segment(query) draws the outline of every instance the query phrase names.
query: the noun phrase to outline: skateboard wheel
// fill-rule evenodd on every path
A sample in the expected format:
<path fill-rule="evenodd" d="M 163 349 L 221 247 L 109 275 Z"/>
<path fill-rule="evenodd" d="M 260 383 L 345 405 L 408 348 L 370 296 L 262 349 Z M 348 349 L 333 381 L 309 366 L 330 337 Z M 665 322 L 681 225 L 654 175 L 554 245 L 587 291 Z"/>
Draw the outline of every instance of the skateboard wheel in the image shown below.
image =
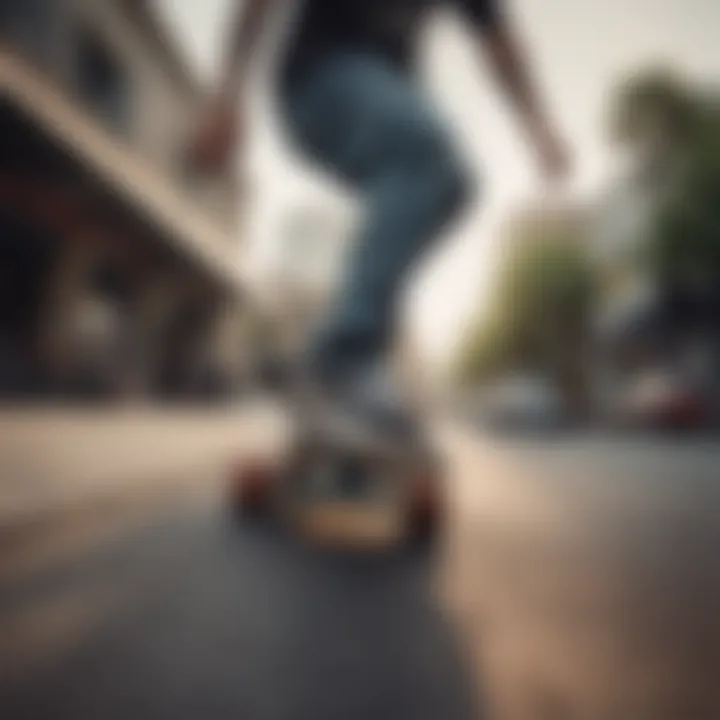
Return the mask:
<path fill-rule="evenodd" d="M 444 517 L 444 504 L 439 481 L 433 470 L 420 474 L 411 485 L 408 507 L 408 528 L 411 541 L 424 544 L 433 542 L 439 534 Z"/>
<path fill-rule="evenodd" d="M 255 516 L 263 514 L 269 506 L 274 486 L 274 472 L 272 467 L 267 463 L 255 460 L 240 464 L 234 472 L 231 482 L 231 505 L 237 513 L 246 516 Z"/>

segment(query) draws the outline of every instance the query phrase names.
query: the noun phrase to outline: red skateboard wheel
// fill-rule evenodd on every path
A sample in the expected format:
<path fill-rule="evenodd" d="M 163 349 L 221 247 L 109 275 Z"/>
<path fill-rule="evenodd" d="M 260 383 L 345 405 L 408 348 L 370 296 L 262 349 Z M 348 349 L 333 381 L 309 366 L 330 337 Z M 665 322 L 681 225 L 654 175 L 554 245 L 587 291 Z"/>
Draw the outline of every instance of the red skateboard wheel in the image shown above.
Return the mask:
<path fill-rule="evenodd" d="M 412 539 L 423 541 L 432 540 L 438 535 L 444 514 L 444 501 L 440 487 L 439 478 L 434 470 L 422 473 L 411 483 L 408 501 L 408 511 L 409 531 Z"/>
<path fill-rule="evenodd" d="M 240 463 L 235 470 L 231 479 L 230 498 L 232 507 L 239 513 L 249 515 L 258 514 L 264 511 L 270 503 L 275 483 L 275 471 L 271 464 L 258 460 L 251 460 Z"/>

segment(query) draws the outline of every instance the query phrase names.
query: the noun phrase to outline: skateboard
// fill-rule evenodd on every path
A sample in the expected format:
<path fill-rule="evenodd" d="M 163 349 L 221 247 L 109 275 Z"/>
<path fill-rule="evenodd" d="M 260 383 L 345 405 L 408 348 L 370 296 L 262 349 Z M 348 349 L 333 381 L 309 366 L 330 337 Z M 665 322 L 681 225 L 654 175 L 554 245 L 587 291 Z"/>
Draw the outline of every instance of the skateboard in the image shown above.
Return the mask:
<path fill-rule="evenodd" d="M 273 519 L 309 538 L 337 546 L 376 548 L 406 544 L 427 546 L 433 544 L 440 532 L 446 511 L 442 489 L 443 470 L 440 455 L 426 443 L 412 449 L 396 447 L 375 441 L 371 442 L 351 432 L 340 432 L 332 423 L 321 426 L 310 417 L 297 414 L 293 419 L 292 436 L 287 448 L 273 456 L 259 456 L 241 461 L 232 471 L 229 500 L 232 511 L 240 518 Z"/>

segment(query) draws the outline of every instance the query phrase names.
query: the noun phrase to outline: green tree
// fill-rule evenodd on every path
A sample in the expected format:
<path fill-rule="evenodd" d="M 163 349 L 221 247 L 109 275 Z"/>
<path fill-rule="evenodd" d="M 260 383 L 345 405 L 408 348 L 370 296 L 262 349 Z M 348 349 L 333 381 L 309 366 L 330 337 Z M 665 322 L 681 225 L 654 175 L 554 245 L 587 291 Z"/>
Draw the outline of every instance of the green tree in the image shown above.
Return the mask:
<path fill-rule="evenodd" d="M 667 68 L 652 68 L 631 76 L 617 87 L 610 113 L 610 134 L 614 140 L 632 148 L 641 159 L 652 164 L 670 160 L 693 132 L 696 119 L 696 103 L 691 89 L 686 81 Z"/>
<path fill-rule="evenodd" d="M 478 383 L 509 371 L 537 371 L 553 379 L 573 397 L 583 395 L 585 358 L 595 286 L 594 272 L 584 245 L 584 220 L 576 213 L 534 213 L 513 219 L 503 240 L 508 249 L 498 279 L 498 283 L 488 315 L 476 317 L 460 350 L 457 369 L 460 381 L 464 383 Z"/>
<path fill-rule="evenodd" d="M 646 256 L 652 270 L 664 288 L 689 293 L 711 290 L 720 284 L 720 92 L 693 84 L 664 70 L 649 70 L 630 79 L 618 90 L 611 116 L 613 134 L 634 156 L 639 168 L 658 189 L 658 201 Z"/>

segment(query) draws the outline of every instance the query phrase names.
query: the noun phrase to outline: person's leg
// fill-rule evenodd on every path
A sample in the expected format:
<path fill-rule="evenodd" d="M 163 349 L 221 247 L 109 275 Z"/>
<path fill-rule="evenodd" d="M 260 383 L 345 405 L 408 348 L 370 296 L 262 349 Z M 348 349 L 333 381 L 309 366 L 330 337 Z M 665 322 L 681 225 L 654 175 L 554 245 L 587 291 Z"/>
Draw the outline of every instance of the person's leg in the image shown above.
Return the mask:
<path fill-rule="evenodd" d="M 369 364 L 382 355 L 393 338 L 397 297 L 407 272 L 429 242 L 439 234 L 446 222 L 454 216 L 468 194 L 468 175 L 430 101 L 426 99 L 412 81 L 372 54 L 340 54 L 323 59 L 299 84 L 288 89 L 283 99 L 290 132 L 303 152 L 346 181 L 359 193 L 365 206 L 363 222 L 335 310 L 315 349 L 317 362 L 324 371 L 341 372 Z"/>

